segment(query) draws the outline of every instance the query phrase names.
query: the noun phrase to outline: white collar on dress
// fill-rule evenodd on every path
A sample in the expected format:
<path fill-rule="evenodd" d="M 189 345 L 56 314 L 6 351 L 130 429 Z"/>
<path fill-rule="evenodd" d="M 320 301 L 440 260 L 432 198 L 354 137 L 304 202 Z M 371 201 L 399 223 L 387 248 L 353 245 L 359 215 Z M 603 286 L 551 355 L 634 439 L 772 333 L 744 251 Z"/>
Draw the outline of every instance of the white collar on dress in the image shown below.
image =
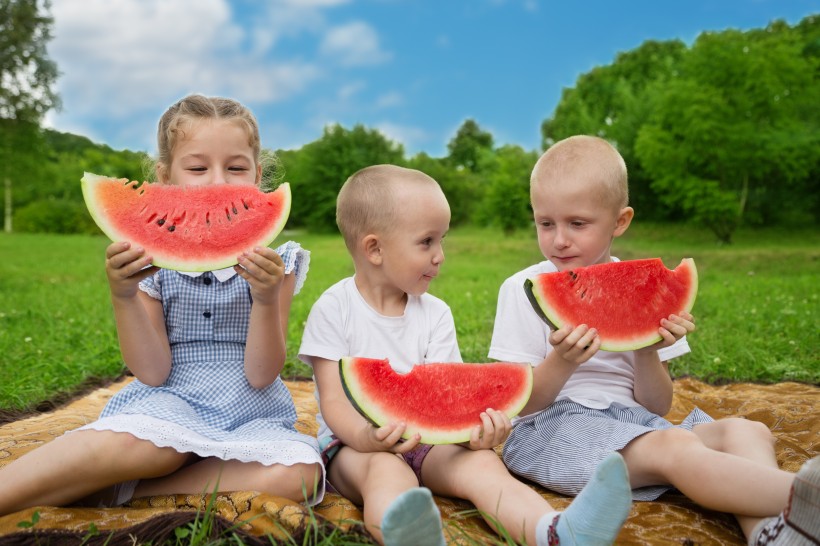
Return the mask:
<path fill-rule="evenodd" d="M 227 281 L 237 274 L 233 267 L 226 268 L 212 271 L 211 272 L 218 281 L 223 282 Z M 201 276 L 205 272 L 189 272 L 179 271 L 180 274 L 185 275 L 191 277 L 197 277 Z"/>

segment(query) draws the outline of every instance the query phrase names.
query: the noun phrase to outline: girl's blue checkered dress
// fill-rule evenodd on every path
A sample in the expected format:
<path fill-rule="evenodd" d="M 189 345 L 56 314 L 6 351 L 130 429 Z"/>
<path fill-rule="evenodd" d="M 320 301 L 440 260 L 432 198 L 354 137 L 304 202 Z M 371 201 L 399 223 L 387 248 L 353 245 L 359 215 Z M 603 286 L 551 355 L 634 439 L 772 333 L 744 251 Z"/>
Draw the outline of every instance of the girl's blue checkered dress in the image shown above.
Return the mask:
<path fill-rule="evenodd" d="M 112 398 L 104 409 L 99 420 L 82 428 L 126 432 L 160 446 L 209 457 L 267 464 L 321 463 L 316 439 L 295 431 L 296 412 L 289 390 L 280 379 L 263 389 L 253 388 L 246 380 L 243 367 L 244 351 L 252 301 L 248 283 L 237 274 L 221 282 L 213 272 L 192 276 L 169 270 L 161 270 L 141 283 L 140 288 L 162 302 L 172 354 L 171 374 L 162 386 L 152 387 L 135 380 Z M 297 292 L 308 272 L 309 253 L 294 242 L 288 242 L 276 249 L 286 263 L 286 272 L 297 275 Z"/>

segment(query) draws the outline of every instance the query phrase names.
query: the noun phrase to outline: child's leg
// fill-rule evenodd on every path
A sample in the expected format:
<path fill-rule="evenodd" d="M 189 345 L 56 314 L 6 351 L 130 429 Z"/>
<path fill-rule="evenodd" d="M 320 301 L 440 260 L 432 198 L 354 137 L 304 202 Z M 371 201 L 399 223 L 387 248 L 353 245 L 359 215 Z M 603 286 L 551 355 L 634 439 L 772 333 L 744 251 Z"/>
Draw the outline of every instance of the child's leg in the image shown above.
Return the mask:
<path fill-rule="evenodd" d="M 775 439 L 767 426 L 760 422 L 737 418 L 729 418 L 713 422 L 696 425 L 692 430 L 703 442 L 707 447 L 721 452 L 735 455 L 774 469 L 778 468 L 774 447 Z M 737 519 L 744 533 L 748 537 L 759 522 L 761 518 L 736 515 Z"/>
<path fill-rule="evenodd" d="M 138 439 L 130 434 L 107 431 L 83 430 L 61 436 L 28 453 L 0 469 L 0 516 L 35 505 L 66 505 L 84 498 L 88 495 L 120 482 L 162 475 L 172 472 L 184 464 L 187 456 L 169 448 L 160 448 L 150 442 Z"/>
<path fill-rule="evenodd" d="M 321 477 L 321 468 L 319 464 L 269 465 L 253 462 L 243 462 L 236 460 L 225 461 L 214 457 L 209 457 L 185 467 L 169 475 L 147 480 L 141 480 L 134 493 L 135 497 L 156 495 L 209 493 L 217 489 L 221 491 L 255 490 L 282 497 L 299 502 L 309 500 L 318 489 L 318 481 Z"/>
<path fill-rule="evenodd" d="M 673 485 L 685 495 L 700 505 L 714 510 L 754 517 L 776 516 L 785 506 L 794 475 L 754 460 L 712 449 L 706 445 L 696 433 L 678 428 L 671 428 L 649 432 L 631 441 L 621 452 L 628 466 L 631 483 L 634 488 L 652 485 Z"/>
<path fill-rule="evenodd" d="M 494 528 L 497 520 L 516 541 L 526 540 L 529 545 L 542 544 L 536 532 L 537 528 L 551 525 L 558 514 L 548 502 L 531 488 L 511 475 L 495 452 L 491 450 L 474 451 L 455 445 L 434 446 L 422 465 L 424 483 L 438 494 L 471 501 Z M 610 468 L 602 468 L 578 498 L 585 497 L 572 513 L 573 505 L 560 516 L 559 521 L 566 517 L 565 523 L 569 523 L 567 536 L 558 535 L 563 544 L 612 544 L 628 514 L 631 503 L 631 493 L 625 467 L 620 457 L 614 454 L 615 464 Z M 605 461 L 609 466 L 614 461 Z"/>
<path fill-rule="evenodd" d="M 386 452 L 362 453 L 348 447 L 342 447 L 328 465 L 328 474 L 330 481 L 340 494 L 363 508 L 365 528 L 382 544 L 395 545 L 435 544 L 442 539 L 440 517 L 431 498 L 426 499 L 411 491 L 419 490 L 419 483 L 413 471 L 399 456 Z"/>

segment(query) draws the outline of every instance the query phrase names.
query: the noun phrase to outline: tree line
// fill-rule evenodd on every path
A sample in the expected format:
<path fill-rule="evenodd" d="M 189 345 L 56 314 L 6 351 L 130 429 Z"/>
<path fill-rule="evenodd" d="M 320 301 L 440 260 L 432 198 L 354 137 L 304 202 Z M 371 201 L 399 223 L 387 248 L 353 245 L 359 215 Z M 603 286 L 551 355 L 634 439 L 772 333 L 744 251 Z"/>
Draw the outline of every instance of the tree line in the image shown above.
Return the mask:
<path fill-rule="evenodd" d="M 793 26 L 778 20 L 761 29 L 704 32 L 689 46 L 678 40 L 649 41 L 580 76 L 573 87 L 564 89 L 553 115 L 541 123 L 542 151 L 558 140 L 576 134 L 597 134 L 616 145 L 628 163 L 631 202 L 643 220 L 695 222 L 710 227 L 719 241 L 728 242 L 739 226 L 817 224 L 820 200 L 820 17 L 809 16 Z M 83 203 L 79 182 L 82 171 L 143 180 L 150 160 L 145 152 L 112 149 L 81 136 L 40 128 L 43 113 L 59 105 L 59 97 L 52 91 L 57 69 L 46 57 L 44 44 L 50 37 L 51 20 L 44 0 L 0 0 L 0 76 L 4 82 L 30 78 L 0 92 L 0 180 L 7 182 L 4 222 L 16 231 L 97 233 Z M 452 225 L 493 226 L 507 233 L 532 225 L 528 186 L 530 171 L 541 151 L 508 144 L 501 145 L 473 119 L 466 119 L 449 142 L 445 157 L 432 157 L 424 153 L 408 156 L 403 145 L 366 126 L 327 125 L 320 137 L 296 150 L 274 150 L 277 160 L 268 169 L 270 178 L 291 183 L 294 199 L 289 226 L 318 231 L 335 231 L 335 197 L 344 180 L 359 168 L 378 163 L 392 163 L 422 170 L 438 180 L 452 205 Z"/>

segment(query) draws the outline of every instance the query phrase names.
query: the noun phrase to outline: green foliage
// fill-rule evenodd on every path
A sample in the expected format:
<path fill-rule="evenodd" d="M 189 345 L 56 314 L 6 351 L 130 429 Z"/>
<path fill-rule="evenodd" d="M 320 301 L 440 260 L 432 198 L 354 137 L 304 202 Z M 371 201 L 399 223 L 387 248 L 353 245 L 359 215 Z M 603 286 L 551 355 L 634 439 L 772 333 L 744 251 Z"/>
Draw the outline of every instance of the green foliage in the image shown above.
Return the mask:
<path fill-rule="evenodd" d="M 336 231 L 335 210 L 336 195 L 347 178 L 359 169 L 372 165 L 386 163 L 402 164 L 404 154 L 402 145 L 390 141 L 381 132 L 356 125 L 351 131 L 337 124 L 325 128 L 321 138 L 294 152 L 279 152 L 279 156 L 285 171 L 285 178 L 290 181 L 295 198 L 292 206 L 291 223 L 294 227 L 307 225 L 314 229 L 324 231 Z"/>
<path fill-rule="evenodd" d="M 419 170 L 434 178 L 440 185 L 451 206 L 451 226 L 468 224 L 475 221 L 475 210 L 485 189 L 484 180 L 482 176 L 464 168 L 452 168 L 448 158 L 433 158 L 424 153 L 420 153 L 408 160 L 407 167 Z"/>
<path fill-rule="evenodd" d="M 31 202 L 18 210 L 15 217 L 15 230 L 22 233 L 60 233 L 64 234 L 75 233 L 97 234 L 99 230 L 82 202 L 66 199 L 44 199 Z"/>
<path fill-rule="evenodd" d="M 543 147 L 547 148 L 556 141 L 578 134 L 596 135 L 607 139 L 617 147 L 629 167 L 630 204 L 640 212 L 642 218 L 660 219 L 668 216 L 670 211 L 659 200 L 657 195 L 650 189 L 651 179 L 635 156 L 635 142 L 638 132 L 651 114 L 652 108 L 648 97 L 654 82 L 665 82 L 672 77 L 686 52 L 686 46 L 679 40 L 667 41 L 647 41 L 634 50 L 618 54 L 613 64 L 595 68 L 579 77 L 574 87 L 565 89 L 553 115 L 542 124 Z"/>
<path fill-rule="evenodd" d="M 702 34 L 678 65 L 678 74 L 668 81 L 656 82 L 652 90 L 653 112 L 648 122 L 640 129 L 636 143 L 637 158 L 655 180 L 652 187 L 662 195 L 666 203 L 678 207 L 695 221 L 706 223 L 722 242 L 730 242 L 732 232 L 744 222 L 761 223 L 782 215 L 783 194 L 794 192 L 810 197 L 802 211 L 808 210 L 816 198 L 806 191 L 817 184 L 810 180 L 820 162 L 820 114 L 816 107 L 820 100 L 817 76 L 820 65 L 815 58 L 802 55 L 805 45 L 792 28 L 776 23 L 767 29 L 742 32 L 733 30 Z"/>
<path fill-rule="evenodd" d="M 56 64 L 48 57 L 46 46 L 51 37 L 53 19 L 49 13 L 50 5 L 49 0 L 0 0 L 0 80 L 3 84 L 0 88 L 0 118 L 33 122 L 37 122 L 50 110 L 60 105 L 59 98 L 53 88 L 56 83 L 58 73 Z"/>
<path fill-rule="evenodd" d="M 480 205 L 476 220 L 478 224 L 500 227 L 505 234 L 509 235 L 518 229 L 532 225 L 532 212 L 530 206 L 529 182 L 532 168 L 538 158 L 538 153 L 528 152 L 517 146 L 508 145 L 500 148 L 492 154 L 486 154 L 481 164 L 481 171 L 486 177 L 486 191 Z"/>
<path fill-rule="evenodd" d="M 477 172 L 480 167 L 480 158 L 485 152 L 493 150 L 493 138 L 491 133 L 482 130 L 474 119 L 467 119 L 459 128 L 455 136 L 448 144 L 448 148 L 449 154 L 447 159 L 451 165 L 457 168 L 465 168 L 473 172 Z"/>

